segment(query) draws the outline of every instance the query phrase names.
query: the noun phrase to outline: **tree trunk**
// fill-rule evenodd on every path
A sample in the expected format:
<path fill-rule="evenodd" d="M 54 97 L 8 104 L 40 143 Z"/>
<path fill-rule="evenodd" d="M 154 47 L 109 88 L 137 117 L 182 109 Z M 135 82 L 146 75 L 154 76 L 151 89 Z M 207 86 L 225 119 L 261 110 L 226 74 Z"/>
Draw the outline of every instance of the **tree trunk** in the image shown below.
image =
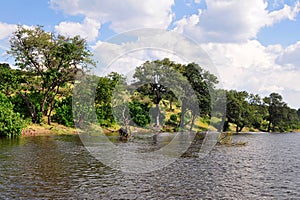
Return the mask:
<path fill-rule="evenodd" d="M 192 131 L 196 117 L 195 113 L 194 115 L 193 113 L 191 126 L 190 129 L 190 133 Z"/>
<path fill-rule="evenodd" d="M 270 132 L 271 128 L 271 122 L 269 121 L 268 125 L 267 132 Z"/>
<path fill-rule="evenodd" d="M 225 120 L 223 128 L 223 132 L 226 132 L 229 128 L 229 124 L 228 120 Z"/>
<path fill-rule="evenodd" d="M 156 104 L 156 127 L 159 128 L 160 126 L 160 116 L 159 118 L 160 113 L 159 104 Z"/>
<path fill-rule="evenodd" d="M 236 133 L 240 132 L 239 131 L 239 127 L 240 126 L 236 125 Z"/>
<path fill-rule="evenodd" d="M 227 127 L 226 120 L 226 115 L 225 113 L 222 117 L 222 119 L 219 126 L 218 127 L 218 132 L 226 131 L 223 129 L 227 129 L 226 125 Z"/>
<path fill-rule="evenodd" d="M 123 123 L 125 127 L 126 133 L 129 135 L 127 136 L 128 138 L 131 137 L 131 133 L 129 125 L 130 121 L 126 115 L 125 112 L 126 114 L 126 107 L 123 108 L 122 117 Z"/>
<path fill-rule="evenodd" d="M 49 114 L 48 117 L 48 125 L 51 125 L 51 114 Z"/>
<path fill-rule="evenodd" d="M 242 125 L 239 130 L 240 133 L 244 127 L 244 125 Z"/>
<path fill-rule="evenodd" d="M 48 120 L 48 125 L 51 125 L 51 117 L 54 106 L 55 105 L 51 105 L 48 115 L 47 114 Z"/>
<path fill-rule="evenodd" d="M 173 110 L 172 105 L 172 100 L 168 101 L 170 102 L 169 112 L 172 112 L 172 108 Z"/>
<path fill-rule="evenodd" d="M 185 113 L 182 111 L 180 115 L 180 125 L 179 126 L 180 128 L 184 128 L 184 117 Z"/>
<path fill-rule="evenodd" d="M 186 107 L 184 102 L 183 101 L 181 108 L 180 123 L 179 127 L 182 128 L 184 128 L 184 122 L 185 116 L 184 118 L 186 111 Z"/>
<path fill-rule="evenodd" d="M 45 110 L 46 98 L 47 97 L 43 97 L 43 99 L 41 103 L 41 112 L 44 114 L 42 115 L 47 115 L 47 110 Z"/>

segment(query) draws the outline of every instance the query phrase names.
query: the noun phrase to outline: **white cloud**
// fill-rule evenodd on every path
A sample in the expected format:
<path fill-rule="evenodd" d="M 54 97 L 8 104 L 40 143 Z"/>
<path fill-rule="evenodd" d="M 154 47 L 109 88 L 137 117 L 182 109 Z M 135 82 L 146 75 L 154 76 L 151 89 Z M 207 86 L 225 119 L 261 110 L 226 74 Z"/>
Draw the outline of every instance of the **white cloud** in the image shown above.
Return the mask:
<path fill-rule="evenodd" d="M 86 17 L 84 21 L 82 24 L 74 22 L 62 22 L 57 26 L 55 26 L 55 30 L 60 33 L 63 34 L 71 36 L 79 35 L 84 38 L 88 40 L 86 41 L 93 41 L 97 38 L 101 24 L 98 22 L 94 20 L 87 18 Z"/>
<path fill-rule="evenodd" d="M 286 52 L 288 52 L 296 48 L 289 47 L 285 49 L 278 45 L 274 45 L 265 47 L 256 40 L 250 40 L 243 43 L 209 43 L 201 45 L 205 51 L 206 50 L 216 66 L 222 82 L 225 88 L 229 89 L 244 90 L 257 94 L 257 93 L 263 96 L 267 96 L 272 92 L 277 92 L 283 95 L 285 101 L 289 103 L 289 105 L 296 108 L 300 106 L 298 100 L 300 97 L 300 79 L 298 78 L 300 73 L 300 68 L 294 68 L 286 67 L 277 62 L 278 58 L 282 56 Z M 293 47 L 299 47 L 300 43 L 296 43 Z M 296 59 L 296 52 L 292 57 Z"/>
<path fill-rule="evenodd" d="M 283 8 L 282 9 L 271 12 L 269 15 L 272 20 L 273 23 L 278 22 L 279 22 L 283 19 L 285 19 L 294 20 L 296 16 L 300 10 L 300 2 L 296 2 L 295 6 L 293 7 L 289 6 L 285 4 Z"/>
<path fill-rule="evenodd" d="M 0 40 L 4 39 L 8 37 L 15 31 L 17 26 L 16 25 L 4 23 L 0 22 Z"/>
<path fill-rule="evenodd" d="M 295 67 L 300 69 L 300 41 L 298 41 L 298 42 L 294 44 L 287 47 L 281 54 L 278 58 L 277 61 L 277 63 L 282 65 L 291 67 Z"/>
<path fill-rule="evenodd" d="M 208 43 L 200 45 L 203 50 L 207 52 L 215 65 L 211 65 L 208 61 L 203 61 L 201 58 L 195 61 L 206 69 L 219 76 L 220 83 L 227 89 L 245 90 L 255 94 L 259 94 L 263 97 L 268 95 L 273 92 L 277 92 L 283 95 L 284 101 L 288 102 L 290 106 L 296 108 L 300 106 L 297 100 L 300 98 L 300 80 L 298 77 L 300 73 L 300 68 L 296 68 L 286 67 L 276 61 L 284 54 L 296 48 L 289 47 L 284 49 L 281 45 L 271 45 L 266 47 L 256 40 L 248 40 L 247 42 L 239 43 Z M 202 49 L 198 49 L 183 40 L 171 31 L 167 33 L 149 33 L 149 29 L 147 34 L 143 35 L 141 32 L 136 39 L 127 41 L 119 41 L 119 43 L 103 42 L 98 42 L 94 47 L 94 54 L 97 60 L 102 63 L 99 70 L 105 67 L 109 70 L 104 73 L 111 71 L 116 71 L 120 73 L 127 73 L 144 62 L 146 60 L 161 59 L 168 56 L 170 59 L 180 63 L 193 62 L 193 57 L 202 56 L 205 60 L 205 55 L 197 52 Z M 300 48 L 300 44 L 296 43 L 293 47 Z M 186 57 L 181 55 L 187 55 Z"/>
<path fill-rule="evenodd" d="M 257 34 L 262 27 L 269 26 L 284 19 L 293 20 L 299 11 L 300 5 L 298 1 L 294 7 L 286 5 L 281 9 L 270 12 L 267 9 L 268 4 L 263 0 L 242 1 L 230 0 L 210 0 L 206 1 L 207 9 L 199 10 L 199 14 L 184 18 L 174 23 L 176 24 L 175 30 L 188 35 L 200 42 L 243 42 L 255 38 Z"/>
<path fill-rule="evenodd" d="M 66 13 L 72 15 L 83 15 L 89 18 L 97 20 L 101 23 L 111 22 L 111 27 L 114 31 L 119 32 L 127 31 L 133 29 L 150 27 L 153 28 L 159 28 L 166 29 L 172 21 L 173 15 L 171 7 L 174 3 L 174 0 L 166 0 L 162 1 L 156 0 L 145 0 L 141 1 L 131 0 L 125 0 L 121 1 L 117 0 L 108 0 L 110 1 L 102 0 L 50 0 L 50 3 L 53 8 L 60 9 Z"/>

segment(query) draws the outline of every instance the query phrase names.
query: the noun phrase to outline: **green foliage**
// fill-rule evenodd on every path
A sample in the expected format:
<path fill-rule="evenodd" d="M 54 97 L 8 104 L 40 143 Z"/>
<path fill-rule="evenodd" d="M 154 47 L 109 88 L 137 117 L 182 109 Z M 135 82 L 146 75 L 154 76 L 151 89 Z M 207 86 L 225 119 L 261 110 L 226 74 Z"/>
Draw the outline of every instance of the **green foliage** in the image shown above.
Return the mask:
<path fill-rule="evenodd" d="M 244 91 L 240 92 L 234 91 L 236 90 L 232 90 L 227 92 L 227 113 L 226 115 L 228 122 L 233 123 L 236 125 L 236 132 L 240 132 L 246 126 L 251 126 L 253 119 L 254 115 L 253 110 L 249 103 L 248 104 L 247 98 L 249 97 L 248 93 Z"/>
<path fill-rule="evenodd" d="M 55 111 L 56 111 L 52 118 L 54 121 L 60 124 L 64 125 L 68 127 L 73 127 L 74 125 L 73 113 L 72 108 L 72 96 L 67 96 L 69 97 L 64 98 L 56 103 L 56 107 Z"/>
<path fill-rule="evenodd" d="M 96 113 L 99 125 L 102 126 L 109 127 L 116 123 L 112 112 L 112 106 L 110 102 L 106 102 L 99 105 L 97 105 L 96 108 Z"/>
<path fill-rule="evenodd" d="M 175 69 L 179 72 L 185 77 L 186 77 L 189 83 L 192 87 L 194 92 L 195 92 L 198 101 L 197 106 L 199 106 L 200 113 L 199 113 L 201 116 L 210 115 L 211 109 L 211 93 L 214 89 L 214 85 L 218 83 L 217 77 L 209 72 L 200 67 L 198 64 L 194 63 L 190 63 L 186 65 L 182 65 L 178 64 L 177 65 L 173 65 Z M 190 99 L 184 99 L 187 105 L 185 106 L 189 107 L 195 104 L 188 101 Z M 190 94 L 186 94 L 186 96 L 190 98 Z M 191 111 L 195 110 L 195 109 L 191 107 L 190 109 Z"/>
<path fill-rule="evenodd" d="M 87 48 L 86 41 L 78 36 L 72 37 L 67 37 L 47 32 L 40 25 L 32 28 L 26 28 L 22 26 L 18 26 L 17 30 L 15 31 L 10 39 L 10 47 L 9 54 L 15 57 L 16 66 L 29 73 L 24 86 L 24 93 L 22 97 L 28 107 L 34 123 L 38 123 L 37 119 L 41 112 L 43 115 L 48 116 L 48 122 L 50 125 L 50 120 L 52 109 L 56 99 L 61 93 L 61 89 L 69 83 L 73 83 L 77 72 L 83 72 L 88 70 L 90 65 L 94 65 L 93 61 L 90 59 L 91 54 Z M 29 94 L 32 91 L 38 91 L 43 96 L 39 104 L 39 108 L 35 107 L 34 101 Z"/>
<path fill-rule="evenodd" d="M 142 127 L 143 127 L 149 124 L 151 120 L 150 117 L 149 112 L 150 108 L 149 104 L 145 103 L 142 103 L 136 100 L 133 100 L 133 101 L 129 103 L 129 113 L 131 118 L 133 122 Z"/>
<path fill-rule="evenodd" d="M 13 93 L 20 87 L 20 83 L 22 82 L 21 71 L 11 69 L 8 63 L 0 63 L 0 78 L 1 82 L 0 87 L 0 92 L 5 93 L 3 94 L 9 95 Z"/>
<path fill-rule="evenodd" d="M 19 113 L 15 113 L 13 110 L 13 105 L 6 96 L 2 93 L 0 93 L 0 136 L 16 136 L 21 134 L 22 129 L 24 126 L 24 122 L 21 118 Z"/>
<path fill-rule="evenodd" d="M 94 90 L 97 85 L 98 79 L 96 76 L 83 76 L 75 85 L 73 91 L 72 105 L 73 111 L 74 122 L 77 128 L 78 127 L 82 127 L 86 125 L 90 125 L 87 123 L 96 123 L 95 116 L 94 117 L 95 107 L 95 92 Z"/>
<path fill-rule="evenodd" d="M 21 97 L 22 96 L 15 94 L 17 95 L 14 95 L 10 97 L 9 96 L 10 100 L 14 106 L 13 108 L 15 113 L 20 113 L 20 114 L 24 119 L 31 118 L 30 112 L 28 110 L 26 103 Z"/>
<path fill-rule="evenodd" d="M 111 126 L 116 123 L 116 121 L 113 114 L 112 107 L 112 103 L 113 93 L 118 84 L 124 83 L 124 77 L 119 74 L 115 72 L 113 72 L 104 77 L 99 77 L 95 95 L 95 105 L 97 118 L 100 126 L 107 126 L 107 127 Z M 122 98 L 121 96 L 120 99 Z"/>
<path fill-rule="evenodd" d="M 265 118 L 269 121 L 267 130 L 268 132 L 272 131 L 273 132 L 278 131 L 282 132 L 290 130 L 289 129 L 297 127 L 297 126 L 299 122 L 299 118 L 297 114 L 297 111 L 288 107 L 286 103 L 282 101 L 282 97 L 280 94 L 276 93 L 271 93 L 269 96 L 264 98 L 264 102 L 267 107 L 268 111 L 268 116 Z"/>
<path fill-rule="evenodd" d="M 174 122 L 178 121 L 177 120 L 177 115 L 175 114 L 171 114 L 170 116 L 170 120 Z"/>

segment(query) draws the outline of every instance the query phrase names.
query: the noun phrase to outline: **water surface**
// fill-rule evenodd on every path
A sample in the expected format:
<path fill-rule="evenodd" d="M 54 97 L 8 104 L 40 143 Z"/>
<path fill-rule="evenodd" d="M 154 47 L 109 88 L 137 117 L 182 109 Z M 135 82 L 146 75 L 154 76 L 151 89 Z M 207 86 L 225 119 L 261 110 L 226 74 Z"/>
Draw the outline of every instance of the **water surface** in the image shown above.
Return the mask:
<path fill-rule="evenodd" d="M 300 134 L 296 133 L 282 134 L 262 134 L 256 133 L 234 136 L 234 140 L 248 141 L 248 146 L 230 147 L 221 146 L 217 147 L 203 160 L 196 157 L 197 153 L 187 153 L 172 164 L 160 170 L 144 174 L 125 173 L 109 168 L 91 156 L 82 144 L 78 136 L 54 136 L 28 137 L 13 139 L 0 139 L 0 199 L 205 199 L 211 198 L 216 199 L 220 198 L 241 199 L 276 199 L 299 198 L 300 194 Z M 151 149 L 155 149 L 155 145 L 162 145 L 151 141 L 138 139 L 134 142 L 117 144 L 133 149 L 137 146 L 145 145 Z"/>

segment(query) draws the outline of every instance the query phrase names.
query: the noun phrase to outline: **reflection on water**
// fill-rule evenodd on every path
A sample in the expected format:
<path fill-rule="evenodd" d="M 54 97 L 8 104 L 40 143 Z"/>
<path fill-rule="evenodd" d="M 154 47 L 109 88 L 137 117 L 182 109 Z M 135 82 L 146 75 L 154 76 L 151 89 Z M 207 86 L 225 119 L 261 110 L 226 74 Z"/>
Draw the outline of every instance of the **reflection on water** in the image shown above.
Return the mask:
<path fill-rule="evenodd" d="M 12 139 L 0 139 L 0 199 L 114 199 L 179 199 L 224 198 L 249 199 L 273 198 L 277 199 L 298 198 L 300 194 L 300 134 L 292 133 L 290 134 L 251 134 L 235 136 L 235 140 L 249 141 L 248 145 L 237 147 L 216 147 L 206 158 L 200 159 L 194 156 L 183 156 L 174 163 L 160 170 L 144 174 L 130 174 L 117 171 L 105 166 L 91 156 L 86 150 L 77 136 L 57 136 L 31 137 Z M 148 145 L 152 148 L 159 144 L 142 139 L 136 139 L 135 142 L 117 144 L 133 148 L 135 146 Z"/>

